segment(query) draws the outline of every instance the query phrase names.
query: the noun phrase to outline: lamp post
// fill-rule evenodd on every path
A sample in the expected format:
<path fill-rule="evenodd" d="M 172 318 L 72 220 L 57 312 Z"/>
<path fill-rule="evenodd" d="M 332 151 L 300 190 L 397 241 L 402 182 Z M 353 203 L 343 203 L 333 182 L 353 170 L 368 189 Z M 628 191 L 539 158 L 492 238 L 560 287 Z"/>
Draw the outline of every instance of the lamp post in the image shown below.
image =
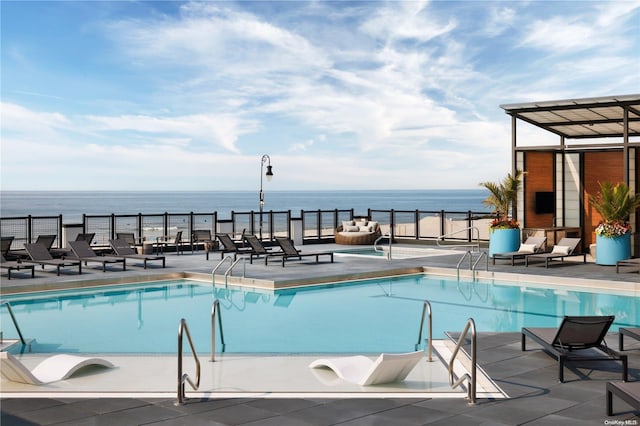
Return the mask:
<path fill-rule="evenodd" d="M 262 239 L 263 215 L 264 198 L 263 185 L 263 169 L 266 162 L 267 164 L 267 170 L 265 174 L 268 181 L 271 181 L 273 177 L 272 167 L 270 163 L 270 157 L 266 154 L 261 157 L 260 176 L 260 182 L 259 205 L 259 237 L 261 241 Z"/>

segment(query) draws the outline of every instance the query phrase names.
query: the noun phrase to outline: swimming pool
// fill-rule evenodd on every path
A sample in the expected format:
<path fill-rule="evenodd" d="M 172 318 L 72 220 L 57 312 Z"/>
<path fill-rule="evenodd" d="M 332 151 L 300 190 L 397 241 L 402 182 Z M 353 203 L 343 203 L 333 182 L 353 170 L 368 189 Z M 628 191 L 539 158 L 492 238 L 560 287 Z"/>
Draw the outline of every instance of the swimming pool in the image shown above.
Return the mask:
<path fill-rule="evenodd" d="M 474 317 L 478 331 L 519 331 L 521 327 L 557 326 L 563 315 L 616 315 L 615 327 L 640 325 L 640 309 L 636 295 L 591 293 L 523 285 L 513 285 L 484 281 L 459 281 L 454 278 L 415 275 L 270 292 L 257 290 L 214 288 L 209 284 L 184 280 L 146 283 L 142 285 L 96 287 L 79 290 L 46 292 L 7 296 L 25 337 L 35 339 L 32 350 L 36 352 L 129 353 L 175 353 L 177 346 L 177 331 L 180 318 L 186 318 L 198 352 L 210 352 L 210 317 L 212 301 L 217 298 L 220 302 L 227 353 L 358 353 L 401 352 L 412 351 L 417 340 L 423 301 L 428 299 L 432 305 L 434 338 L 442 338 L 445 331 L 462 330 L 468 317 Z M 16 334 L 4 308 L 1 317 L 5 339 Z"/>

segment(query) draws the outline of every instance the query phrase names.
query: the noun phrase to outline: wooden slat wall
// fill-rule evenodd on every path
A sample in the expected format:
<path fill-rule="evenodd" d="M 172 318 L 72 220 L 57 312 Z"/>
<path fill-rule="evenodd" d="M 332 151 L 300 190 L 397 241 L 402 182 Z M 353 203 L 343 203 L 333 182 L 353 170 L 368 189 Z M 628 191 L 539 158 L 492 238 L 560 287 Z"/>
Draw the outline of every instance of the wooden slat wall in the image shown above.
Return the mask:
<path fill-rule="evenodd" d="M 553 227 L 553 213 L 541 214 L 536 214 L 535 210 L 536 192 L 540 191 L 545 192 L 550 192 L 554 190 L 554 174 L 553 170 L 554 158 L 553 152 L 527 152 L 525 158 L 525 168 L 526 174 L 524 180 L 525 212 L 524 228 Z"/>

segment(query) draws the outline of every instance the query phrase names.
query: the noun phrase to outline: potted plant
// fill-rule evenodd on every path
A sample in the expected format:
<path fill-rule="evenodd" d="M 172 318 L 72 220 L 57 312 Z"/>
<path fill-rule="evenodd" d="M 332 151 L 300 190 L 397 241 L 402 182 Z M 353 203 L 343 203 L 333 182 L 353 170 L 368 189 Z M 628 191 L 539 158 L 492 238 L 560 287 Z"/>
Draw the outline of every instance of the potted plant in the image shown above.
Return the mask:
<path fill-rule="evenodd" d="M 489 256 L 491 257 L 495 254 L 516 251 L 520 245 L 520 227 L 518 222 L 510 215 L 513 211 L 518 189 L 519 189 L 523 172 L 517 169 L 514 174 L 509 174 L 500 182 L 483 182 L 479 184 L 490 191 L 490 195 L 482 202 L 486 205 L 491 206 L 496 217 L 491 223 L 490 230 Z"/>
<path fill-rule="evenodd" d="M 600 193 L 596 196 L 589 195 L 589 199 L 592 206 L 600 215 L 602 219 L 595 230 L 596 236 L 596 263 L 602 265 L 615 265 L 617 261 L 631 258 L 631 228 L 629 222 L 630 217 L 640 205 L 640 196 L 631 194 L 628 186 L 624 183 L 600 182 Z"/>

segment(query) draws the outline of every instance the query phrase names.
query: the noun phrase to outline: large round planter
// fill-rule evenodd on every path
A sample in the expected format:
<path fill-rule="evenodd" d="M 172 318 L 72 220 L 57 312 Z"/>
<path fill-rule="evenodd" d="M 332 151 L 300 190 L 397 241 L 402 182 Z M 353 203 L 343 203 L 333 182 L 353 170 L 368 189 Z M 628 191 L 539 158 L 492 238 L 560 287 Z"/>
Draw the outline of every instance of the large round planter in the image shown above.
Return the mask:
<path fill-rule="evenodd" d="M 518 250 L 520 246 L 520 229 L 495 229 L 490 231 L 489 253 L 489 257 L 491 257 L 495 254 L 512 252 Z"/>
<path fill-rule="evenodd" d="M 631 256 L 631 234 L 628 233 L 621 236 L 611 238 L 599 235 L 596 235 L 596 263 L 600 265 L 616 265 L 617 261 L 629 259 Z"/>

